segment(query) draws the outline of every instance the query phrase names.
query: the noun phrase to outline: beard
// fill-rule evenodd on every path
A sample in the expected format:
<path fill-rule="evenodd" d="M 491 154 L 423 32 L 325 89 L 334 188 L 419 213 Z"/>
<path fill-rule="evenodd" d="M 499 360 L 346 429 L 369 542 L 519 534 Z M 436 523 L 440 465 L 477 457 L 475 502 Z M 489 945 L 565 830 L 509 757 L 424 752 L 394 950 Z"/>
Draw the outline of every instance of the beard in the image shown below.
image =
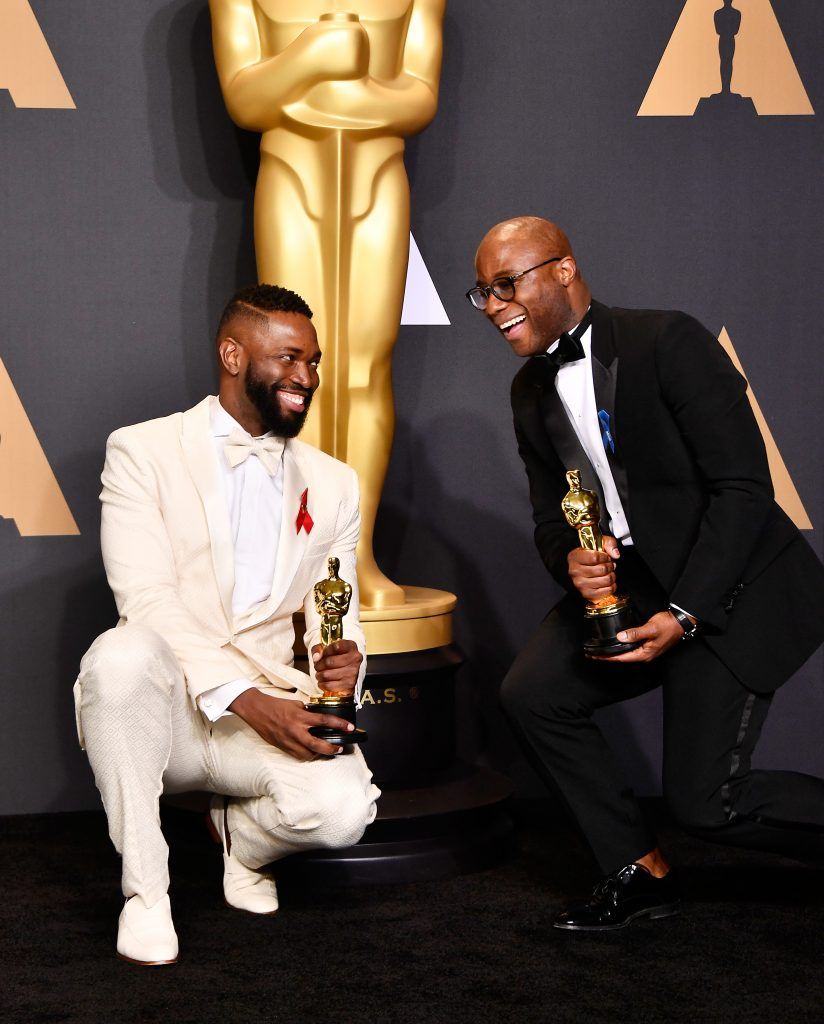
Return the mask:
<path fill-rule="evenodd" d="M 283 384 L 268 384 L 258 377 L 251 363 L 246 372 L 244 384 L 246 396 L 253 404 L 266 428 L 276 436 L 289 439 L 297 436 L 302 429 L 311 404 L 312 392 Z M 305 396 L 305 406 L 301 412 L 286 412 L 281 406 L 277 395 L 281 389 Z"/>

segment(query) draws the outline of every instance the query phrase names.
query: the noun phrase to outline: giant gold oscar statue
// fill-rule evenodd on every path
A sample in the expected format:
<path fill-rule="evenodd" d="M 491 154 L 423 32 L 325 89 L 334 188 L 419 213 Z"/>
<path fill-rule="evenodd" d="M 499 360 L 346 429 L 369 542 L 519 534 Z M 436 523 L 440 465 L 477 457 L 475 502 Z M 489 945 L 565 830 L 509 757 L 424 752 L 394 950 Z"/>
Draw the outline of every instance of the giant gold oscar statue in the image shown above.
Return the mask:
<path fill-rule="evenodd" d="M 216 65 L 228 112 L 240 127 L 262 133 L 260 166 L 255 196 L 255 243 L 259 280 L 288 286 L 302 294 L 312 307 L 323 353 L 322 385 L 315 397 L 303 438 L 356 468 L 361 484 L 361 538 L 358 553 L 358 575 L 363 621 L 371 654 L 430 649 L 450 642 L 453 595 L 423 588 L 399 587 L 380 571 L 373 554 L 374 525 L 392 444 L 394 412 L 391 384 L 391 354 L 400 323 L 409 246 L 409 188 L 403 161 L 404 138 L 423 129 L 436 114 L 445 0 L 210 0 Z"/>

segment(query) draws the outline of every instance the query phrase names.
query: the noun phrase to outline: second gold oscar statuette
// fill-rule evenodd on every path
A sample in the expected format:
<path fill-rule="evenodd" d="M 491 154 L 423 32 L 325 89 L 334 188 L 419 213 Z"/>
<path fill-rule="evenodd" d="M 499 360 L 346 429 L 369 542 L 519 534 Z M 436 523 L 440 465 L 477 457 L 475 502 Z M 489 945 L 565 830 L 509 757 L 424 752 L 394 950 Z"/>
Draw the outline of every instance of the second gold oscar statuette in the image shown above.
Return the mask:
<path fill-rule="evenodd" d="M 343 618 L 348 611 L 352 593 L 352 586 L 338 576 L 340 564 L 338 557 L 329 557 L 328 562 L 328 577 L 314 585 L 313 591 L 316 608 L 321 617 L 321 643 L 324 648 L 343 638 Z M 348 691 L 324 691 L 321 695 L 313 696 L 306 706 L 309 712 L 332 715 L 356 725 L 356 709 L 353 694 Z M 346 746 L 365 742 L 368 738 L 366 731 L 356 727 L 352 733 L 327 726 L 315 726 L 309 729 L 313 735 L 334 745 Z"/>
<path fill-rule="evenodd" d="M 585 616 L 589 634 L 583 645 L 584 653 L 589 656 L 609 657 L 630 651 L 640 646 L 640 642 L 622 642 L 617 639 L 617 633 L 638 624 L 629 597 L 614 593 L 595 602 L 587 602 Z M 561 507 L 568 524 L 577 530 L 580 546 L 586 550 L 603 551 L 603 537 L 600 527 L 600 509 L 597 495 L 592 491 L 582 487 L 580 470 L 567 470 L 566 477 L 570 489 L 562 500 Z"/>

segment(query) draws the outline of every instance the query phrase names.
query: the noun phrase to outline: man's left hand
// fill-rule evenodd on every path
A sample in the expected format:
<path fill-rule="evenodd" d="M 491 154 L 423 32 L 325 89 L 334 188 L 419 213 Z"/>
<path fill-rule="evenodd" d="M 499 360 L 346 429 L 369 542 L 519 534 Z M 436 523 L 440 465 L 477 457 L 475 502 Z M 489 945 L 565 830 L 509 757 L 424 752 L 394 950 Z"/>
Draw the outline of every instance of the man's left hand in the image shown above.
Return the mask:
<path fill-rule="evenodd" d="M 313 646 L 311 653 L 315 669 L 316 680 L 319 688 L 327 692 L 353 692 L 356 685 L 363 657 L 354 641 L 343 639 L 336 641 L 325 648 L 320 643 Z"/>
<path fill-rule="evenodd" d="M 682 638 L 684 631 L 679 623 L 669 611 L 662 611 L 654 615 L 643 625 L 622 631 L 617 634 L 617 640 L 624 642 L 643 641 L 642 645 L 631 651 L 610 657 L 595 657 L 591 659 L 606 662 L 631 663 L 644 663 L 653 661 L 675 645 Z"/>

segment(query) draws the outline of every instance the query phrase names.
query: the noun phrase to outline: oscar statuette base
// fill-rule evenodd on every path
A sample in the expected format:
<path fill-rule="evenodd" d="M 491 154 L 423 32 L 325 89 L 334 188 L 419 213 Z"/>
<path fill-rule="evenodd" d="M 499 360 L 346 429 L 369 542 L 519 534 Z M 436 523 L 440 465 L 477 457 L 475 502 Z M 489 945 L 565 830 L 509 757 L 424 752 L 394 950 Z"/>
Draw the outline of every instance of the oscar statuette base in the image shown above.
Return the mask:
<path fill-rule="evenodd" d="M 352 732 L 345 732 L 326 727 L 313 727 L 308 731 L 314 736 L 334 745 L 345 746 L 356 744 L 364 744 L 368 739 L 368 734 L 362 729 L 357 728 Z"/>
<path fill-rule="evenodd" d="M 585 613 L 586 624 L 590 634 L 583 644 L 584 654 L 589 657 L 610 657 L 634 650 L 641 645 L 642 641 L 624 642 L 617 640 L 617 633 L 637 625 L 637 617 L 628 599 L 619 596 L 612 605 L 606 608 L 588 604 Z"/>
<path fill-rule="evenodd" d="M 334 745 L 341 746 L 346 746 L 365 743 L 368 738 L 367 732 L 356 725 L 356 710 L 354 701 L 351 696 L 340 697 L 330 696 L 312 697 L 310 702 L 305 705 L 306 710 L 315 714 L 329 714 L 342 719 L 356 726 L 353 732 L 347 732 L 328 726 L 318 726 L 312 727 L 308 730 L 312 735 Z"/>

